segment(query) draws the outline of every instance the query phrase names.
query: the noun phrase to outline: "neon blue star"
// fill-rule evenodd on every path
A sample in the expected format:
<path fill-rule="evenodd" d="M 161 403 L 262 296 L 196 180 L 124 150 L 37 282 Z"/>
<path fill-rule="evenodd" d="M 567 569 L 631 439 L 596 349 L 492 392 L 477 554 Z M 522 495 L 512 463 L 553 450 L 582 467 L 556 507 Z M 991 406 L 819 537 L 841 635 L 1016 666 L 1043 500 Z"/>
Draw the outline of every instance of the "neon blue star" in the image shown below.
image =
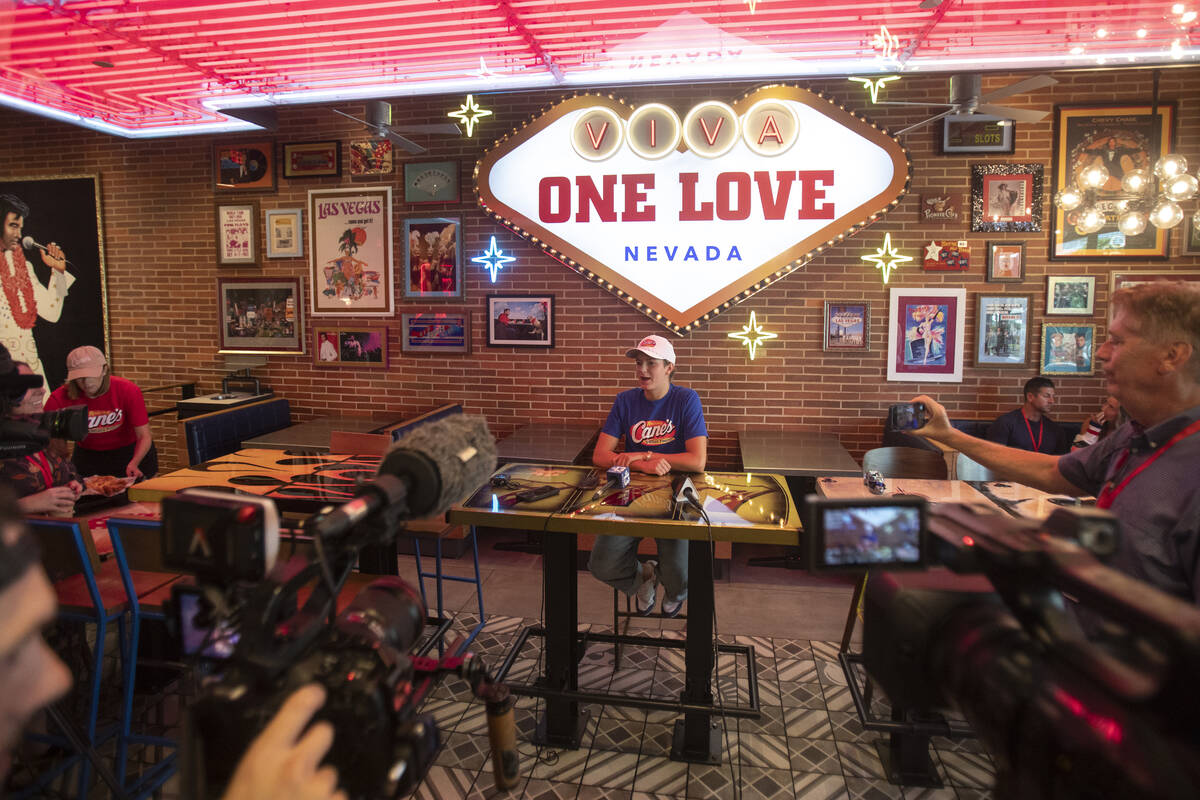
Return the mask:
<path fill-rule="evenodd" d="M 498 270 L 503 268 L 504 264 L 516 261 L 515 257 L 502 255 L 503 251 L 497 247 L 496 236 L 491 236 L 488 250 L 481 256 L 470 258 L 472 262 L 477 263 L 489 270 L 490 274 L 491 282 L 495 283 Z"/>

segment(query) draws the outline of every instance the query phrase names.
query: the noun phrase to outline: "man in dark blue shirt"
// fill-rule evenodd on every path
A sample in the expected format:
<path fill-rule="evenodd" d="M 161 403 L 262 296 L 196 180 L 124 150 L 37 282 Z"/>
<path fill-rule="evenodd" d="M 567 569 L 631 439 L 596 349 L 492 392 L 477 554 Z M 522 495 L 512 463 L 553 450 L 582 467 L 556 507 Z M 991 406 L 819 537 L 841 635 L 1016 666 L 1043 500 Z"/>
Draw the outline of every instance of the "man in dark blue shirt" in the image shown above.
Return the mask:
<path fill-rule="evenodd" d="M 1024 389 L 1024 405 L 997 418 L 988 429 L 987 439 L 1009 447 L 1055 455 L 1066 453 L 1070 447 L 1070 441 L 1064 431 L 1047 415 L 1055 402 L 1055 386 L 1049 378 L 1035 377 L 1026 382 Z"/>

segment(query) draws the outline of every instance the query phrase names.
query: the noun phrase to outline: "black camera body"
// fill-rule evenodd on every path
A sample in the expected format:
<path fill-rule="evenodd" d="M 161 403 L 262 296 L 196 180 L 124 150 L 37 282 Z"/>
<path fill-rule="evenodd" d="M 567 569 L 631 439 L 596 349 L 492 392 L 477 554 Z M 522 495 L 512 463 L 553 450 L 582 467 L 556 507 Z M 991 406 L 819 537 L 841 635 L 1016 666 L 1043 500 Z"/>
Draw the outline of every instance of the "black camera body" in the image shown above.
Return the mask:
<path fill-rule="evenodd" d="M 84 404 L 42 413 L 36 422 L 19 419 L 0 419 L 0 458 L 21 457 L 35 454 L 48 447 L 51 437 L 79 442 L 88 435 L 88 409 Z"/>

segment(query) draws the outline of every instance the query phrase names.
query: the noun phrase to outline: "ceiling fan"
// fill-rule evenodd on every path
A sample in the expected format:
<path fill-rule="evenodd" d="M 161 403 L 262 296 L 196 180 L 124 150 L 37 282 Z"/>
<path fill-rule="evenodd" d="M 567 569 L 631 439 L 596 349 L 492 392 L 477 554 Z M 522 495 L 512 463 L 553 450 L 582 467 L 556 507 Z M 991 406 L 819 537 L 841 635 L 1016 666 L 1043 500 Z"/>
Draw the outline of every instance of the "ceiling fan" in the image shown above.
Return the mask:
<path fill-rule="evenodd" d="M 951 115 L 985 114 L 1019 122 L 1038 122 L 1048 114 L 1049 110 L 1024 109 L 992 104 L 993 101 L 1038 90 L 1057 84 L 1057 80 L 1048 75 L 1036 75 L 981 96 L 981 74 L 960 74 L 949 76 L 950 103 L 879 101 L 878 105 L 945 106 L 947 110 L 898 131 L 895 135 L 902 135 L 914 129 Z"/>
<path fill-rule="evenodd" d="M 427 149 L 401 134 L 432 134 L 455 135 L 462 133 L 460 129 L 455 123 L 446 123 L 391 125 L 392 111 L 390 103 L 380 100 L 367 101 L 365 120 L 335 109 L 334 112 L 364 125 L 376 137 L 389 139 L 397 146 L 411 154 L 427 153 Z"/>

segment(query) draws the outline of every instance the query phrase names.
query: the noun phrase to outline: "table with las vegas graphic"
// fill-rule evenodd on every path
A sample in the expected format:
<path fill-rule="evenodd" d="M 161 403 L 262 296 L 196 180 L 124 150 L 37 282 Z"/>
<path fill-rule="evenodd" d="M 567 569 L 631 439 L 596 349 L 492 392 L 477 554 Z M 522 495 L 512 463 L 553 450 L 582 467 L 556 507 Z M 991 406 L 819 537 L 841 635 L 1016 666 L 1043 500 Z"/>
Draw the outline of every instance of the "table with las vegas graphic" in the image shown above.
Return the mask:
<path fill-rule="evenodd" d="M 676 723 L 672 759 L 706 763 L 720 763 L 720 729 L 712 720 L 714 714 L 752 718 L 759 716 L 753 648 L 743 645 L 719 645 L 719 650 L 746 656 L 750 686 L 748 705 L 713 707 L 712 678 L 714 663 L 714 584 L 710 541 L 796 545 L 801 534 L 798 513 L 782 478 L 764 473 L 703 473 L 690 476 L 709 523 L 685 504 L 676 502 L 672 475 L 654 476 L 633 472 L 629 487 L 605 489 L 603 471 L 588 467 L 507 464 L 469 500 L 447 512 L 451 523 L 543 531 L 543 587 L 546 599 L 544 627 L 528 627 L 514 645 L 501 669 L 506 672 L 529 635 L 545 635 L 544 672 L 534 685 L 511 687 L 515 693 L 544 697 L 547 711 L 539 726 L 539 740 L 556 747 L 577 748 L 587 718 L 580 705 L 595 703 L 677 711 L 684 717 Z M 577 537 L 579 533 L 693 540 L 689 552 L 689 589 L 685 641 L 577 632 Z M 678 701 L 580 690 L 577 668 L 586 640 L 682 648 L 685 652 L 685 688 Z M 521 501 L 518 493 L 544 487 L 555 490 L 539 500 Z"/>

